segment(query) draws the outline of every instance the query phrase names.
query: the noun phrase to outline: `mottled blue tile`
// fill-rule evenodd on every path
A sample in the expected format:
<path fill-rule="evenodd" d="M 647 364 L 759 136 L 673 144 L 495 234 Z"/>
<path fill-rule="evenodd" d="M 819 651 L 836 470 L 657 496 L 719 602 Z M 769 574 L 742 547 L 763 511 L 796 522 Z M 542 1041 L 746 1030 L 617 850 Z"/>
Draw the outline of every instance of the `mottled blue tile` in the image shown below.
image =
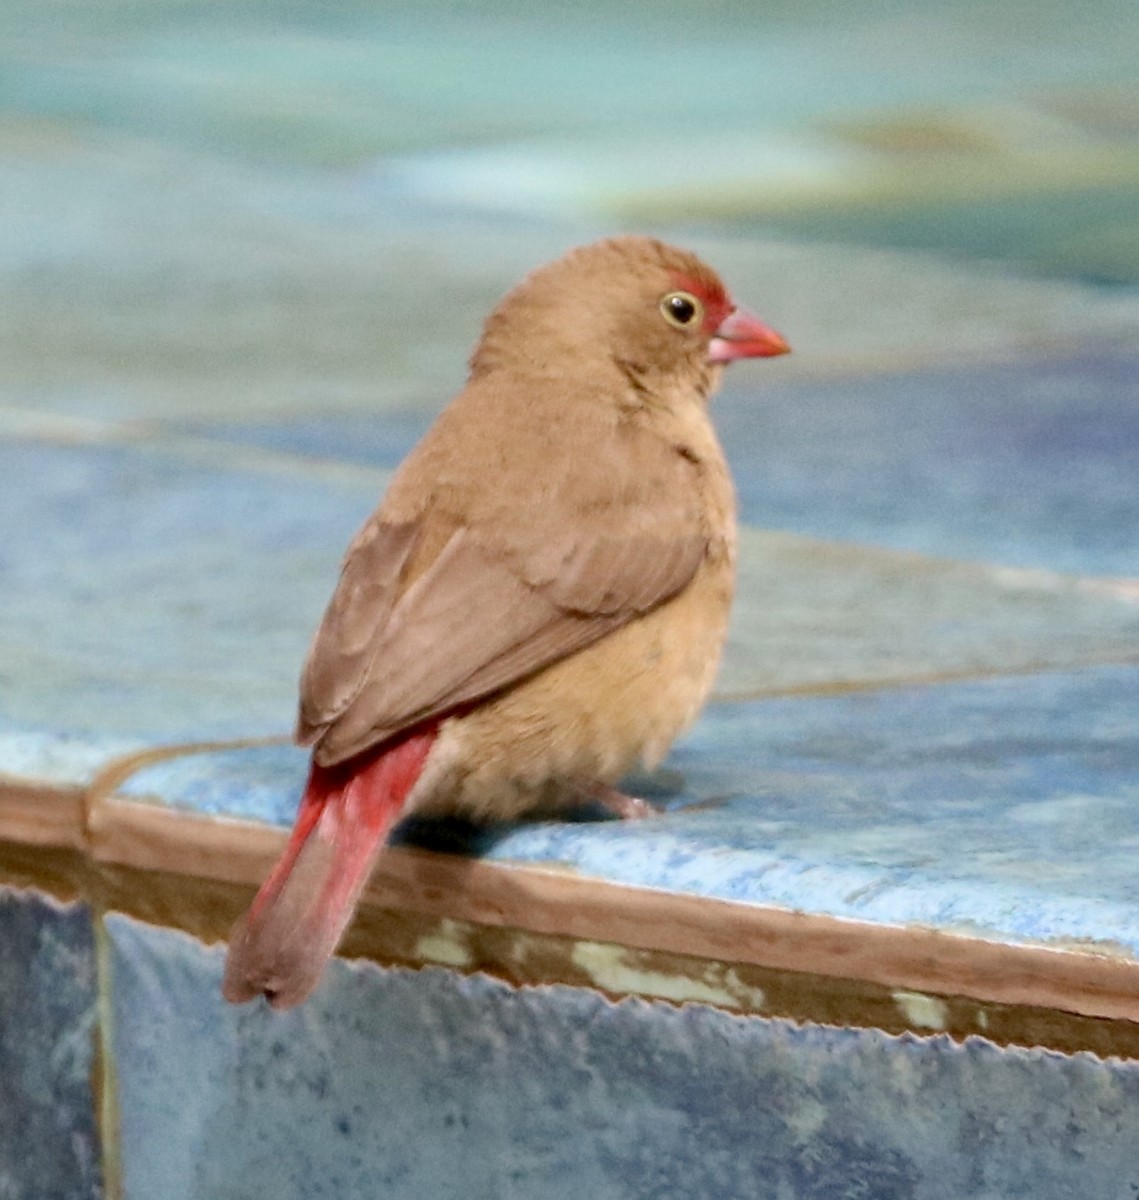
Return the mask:
<path fill-rule="evenodd" d="M 90 913 L 84 905 L 63 906 L 42 895 L 0 888 L 0 1105 L 0 1194 L 7 1200 L 95 1200 L 102 1195 L 100 1141 L 96 1123 L 93 1066 L 96 1030 L 96 986 L 95 955 Z"/>
<path fill-rule="evenodd" d="M 712 706 L 674 751 L 650 793 L 666 812 L 652 820 L 632 823 L 592 819 L 536 822 L 474 830 L 461 825 L 418 822 L 402 830 L 414 842 L 511 862 L 556 863 L 605 880 L 701 896 L 768 904 L 845 917 L 973 932 L 1011 941 L 1098 941 L 1139 954 L 1139 885 L 1134 868 L 1139 842 L 1134 816 L 1139 799 L 1139 745 L 1133 716 L 1139 704 L 1139 668 L 1123 667 L 826 697 L 807 697 Z M 280 824 L 290 821 L 305 777 L 305 755 L 291 747 L 187 757 L 148 768 L 126 781 L 125 794 Z"/>
<path fill-rule="evenodd" d="M 860 688 L 911 681 L 1077 668 L 1092 664 L 1133 661 L 1139 641 L 1139 581 L 1112 581 L 929 557 L 746 527 L 740 529 L 737 588 L 728 639 L 714 692 L 724 698 L 841 686 Z"/>
<path fill-rule="evenodd" d="M 724 211 L 740 258 L 769 236 L 755 215 L 773 202 L 791 219 L 824 218 L 808 235 L 912 243 L 905 224 L 954 235 L 938 208 L 951 198 L 1003 254 L 1021 258 L 1025 233 L 1040 234 L 1039 206 L 1059 206 L 1067 232 L 1115 236 L 1125 255 L 1134 211 L 1132 97 L 1134 18 L 1118 0 L 1055 9 L 1023 39 L 1025 5 L 919 4 L 903 12 L 879 0 L 774 9 L 667 9 L 654 14 L 653 44 L 641 44 L 641 11 L 596 3 L 563 19 L 549 4 L 511 13 L 433 2 L 428 20 L 418 8 L 291 4 L 288 10 L 153 9 L 111 2 L 60 27 L 47 12 L 7 3 L 0 69 L 9 82 L 0 109 L 4 220 L 0 225 L 0 344 L 5 390 L 18 404 L 132 416 L 366 408 L 379 387 L 413 394 L 458 370 L 482 305 L 517 274 L 571 241 L 666 212 Z M 1043 322 L 1034 289 L 1015 288 L 1024 305 L 992 302 L 1008 283 L 983 271 L 951 284 L 924 256 L 900 255 L 884 273 L 830 246 L 781 248 L 749 273 L 756 305 L 771 297 L 804 314 L 788 332 L 802 346 L 971 352 L 998 325 L 1012 338 L 1069 332 L 1103 296 L 1081 288 Z M 890 174 L 925 183 L 922 147 L 881 169 L 890 147 L 851 140 L 851 128 L 891 129 L 942 130 L 949 154 L 971 146 L 983 161 L 978 182 L 998 195 L 904 195 L 904 203 L 867 204 L 867 192 Z M 1071 174 L 1062 190 L 1039 169 L 1041 138 L 1057 168 L 1072 173 L 1072 154 L 1098 151 L 1095 171 Z M 657 100 L 659 79 L 690 80 L 682 119 Z M 1040 186 L 1009 198 L 1006 167 L 1024 167 Z M 1126 189 L 1105 211 L 1102 172 L 1120 170 Z M 286 99 L 300 80 L 313 102 L 300 111 Z M 961 237 L 943 236 L 941 249 L 958 258 Z M 495 221 L 472 215 L 490 205 Z"/>
<path fill-rule="evenodd" d="M 442 408 L 448 397 L 443 391 L 433 409 L 423 407 L 368 413 L 347 412 L 256 421 L 232 420 L 224 422 L 167 423 L 176 431 L 304 457 L 333 460 L 391 469 L 397 466 L 427 430 L 436 411 Z"/>
<path fill-rule="evenodd" d="M 115 1013 L 125 1198 L 385 1195 L 393 1200 L 453 1195 L 544 1200 L 587 1195 L 654 1198 L 675 1194 L 721 1200 L 839 1200 L 958 1200 L 1021 1196 L 1120 1200 L 1139 1180 L 1139 1066 L 1091 1057 L 999 1048 L 975 1038 L 964 1043 L 734 1016 L 713 1009 L 629 1000 L 614 1004 L 593 991 L 557 986 L 517 990 L 491 979 L 434 969 L 413 972 L 337 962 L 306 1006 L 282 1015 L 261 1006 L 227 1008 L 218 995 L 221 951 L 114 915 L 107 922 L 114 949 Z"/>
<path fill-rule="evenodd" d="M 13 720 L 0 711 L 0 774 L 51 783 L 72 784 L 89 782 L 111 760 L 139 749 L 145 744 L 145 739 L 135 736 L 103 735 L 89 725 L 81 732 L 58 727 L 53 729 Z M 11 704 L 24 689 L 23 683 L 18 687 L 13 687 L 5 698 Z"/>
<path fill-rule="evenodd" d="M 246 461 L 244 451 L 218 445 L 216 462 L 206 446 L 82 444 L 0 440 L 0 493 L 9 522 L 0 555 L 0 771 L 79 783 L 115 756 L 158 743 L 284 734 L 293 723 L 297 676 L 311 633 L 333 587 L 342 550 L 383 489 L 381 471 L 327 472 L 298 457 L 272 463 Z M 725 680 L 735 690 L 874 678 L 884 660 L 901 675 L 1054 661 L 1063 665 L 1130 646 L 1139 611 L 1114 598 L 1061 589 L 1016 587 L 943 568 L 940 583 L 926 566 L 866 552 L 854 558 L 804 543 L 747 532 L 742 541 L 741 588 Z"/>
<path fill-rule="evenodd" d="M 940 556 L 1076 573 L 1132 576 L 1139 567 L 1139 425 L 1139 354 L 1123 344 L 1095 342 L 1061 355 L 1034 348 L 1013 361 L 803 383 L 768 375 L 734 373 L 713 411 L 735 475 L 745 520 L 757 526 Z M 237 422 L 197 426 L 198 433 L 244 444 L 384 467 L 395 466 L 428 424 L 429 413 L 406 409 L 371 418 L 349 413 L 262 423 Z"/>
<path fill-rule="evenodd" d="M 175 450 L 109 445 L 73 446 L 0 441 L 0 485 L 6 517 L 0 548 L 0 738 L 6 751 L 2 769 L 30 775 L 87 777 L 100 757 L 159 742 L 281 733 L 292 725 L 297 673 L 311 633 L 333 585 L 344 546 L 380 491 L 358 482 L 344 485 L 293 475 L 188 461 Z"/>
<path fill-rule="evenodd" d="M 493 850 L 496 855 L 571 864 L 589 874 L 669 889 L 869 920 L 972 931 L 1011 941 L 1089 939 L 1139 952 L 1139 886 L 1133 870 L 1139 839 L 1133 818 L 1139 795 L 1139 751 L 1133 715 L 1139 702 L 1139 668 L 1108 669 L 728 706 L 710 711 L 669 760 L 686 778 L 685 794 L 659 823 L 519 828 Z"/>
<path fill-rule="evenodd" d="M 734 379 L 715 403 L 716 419 L 733 466 L 745 519 L 759 526 L 948 557 L 1087 574 L 1134 576 L 1139 567 L 1139 355 L 1129 345 L 1091 344 L 1067 355 L 1035 351 L 1012 362 L 900 374 L 865 376 L 810 384 L 770 382 L 745 394 Z"/>
<path fill-rule="evenodd" d="M 179 756 L 145 767 L 129 776 L 118 788 L 118 796 L 152 800 L 201 813 L 286 825 L 291 823 L 308 770 L 309 752 L 291 745 L 274 745 Z"/>

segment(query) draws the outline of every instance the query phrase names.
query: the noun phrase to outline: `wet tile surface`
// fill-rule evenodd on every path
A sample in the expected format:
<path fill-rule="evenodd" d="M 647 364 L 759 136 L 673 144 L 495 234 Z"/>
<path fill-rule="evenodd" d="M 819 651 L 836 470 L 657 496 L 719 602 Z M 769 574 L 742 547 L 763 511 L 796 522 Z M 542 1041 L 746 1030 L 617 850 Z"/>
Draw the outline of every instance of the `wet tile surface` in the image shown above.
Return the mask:
<path fill-rule="evenodd" d="M 6 3 L 9 144 L 26 158 L 65 159 L 87 122 L 103 139 L 176 146 L 209 161 L 355 172 L 362 193 L 379 205 L 476 204 L 515 214 L 576 211 L 642 220 L 653 212 L 730 214 L 736 221 L 784 222 L 812 234 L 888 239 L 958 251 L 974 249 L 977 224 L 968 217 L 989 203 L 982 228 L 1002 227 L 996 252 L 1034 263 L 1036 224 L 1024 199 L 1058 191 L 1069 199 L 1038 240 L 1069 250 L 1059 269 L 1079 269 L 1082 234 L 1085 260 L 1133 218 L 1135 14 L 1123 0 L 1097 0 L 1074 10 L 1053 0 L 1033 8 L 1033 38 L 1023 38 L 1024 10 L 972 0 L 905 8 L 879 0 L 756 8 L 734 2 L 707 14 L 673 2 L 644 10 L 592 3 L 569 12 L 441 4 L 376 12 L 363 3 L 218 10 L 210 5 L 151 10 L 123 2 L 74 16 L 64 31 L 46 12 Z M 685 101 L 680 107 L 662 100 L 662 79 Z M 1076 199 L 1090 192 L 1101 204 L 1083 213 Z M 31 229 L 50 244 L 53 234 L 32 217 Z M 168 184 L 201 193 L 193 176 Z M 1003 198 L 1014 216 L 1000 221 Z"/>
<path fill-rule="evenodd" d="M 255 471 L 234 471 L 180 460 L 177 453 L 110 445 L 65 446 L 22 440 L 0 446 L 5 495 L 13 519 L 5 542 L 0 667 L 0 745 L 8 745 L 4 769 L 19 775 L 84 778 L 102 760 L 141 746 L 206 738 L 278 733 L 290 727 L 297 667 L 328 592 L 342 548 L 372 498 L 350 489 Z"/>
<path fill-rule="evenodd" d="M 742 1200 L 866 1195 L 887 1200 L 942 1200 L 1000 1195 L 1117 1197 L 1139 1179 L 1139 1072 L 1134 1065 L 1034 1051 L 1000 1050 L 976 1038 L 958 1046 L 943 1038 L 901 1037 L 733 1016 L 698 1006 L 679 1008 L 633 1000 L 614 1005 L 593 992 L 563 987 L 516 990 L 489 979 L 434 969 L 412 972 L 336 963 L 316 996 L 302 1009 L 282 1016 L 262 1007 L 226 1008 L 218 996 L 221 954 L 186 937 L 113 916 L 108 922 L 114 950 L 116 1039 L 121 1075 L 124 1195 L 130 1200 L 161 1194 L 191 1197 L 336 1196 L 381 1190 L 392 1198 L 461 1193 L 473 1197 L 659 1196 L 664 1192 Z"/>
<path fill-rule="evenodd" d="M 1135 575 L 1139 569 L 1139 354 L 1132 344 L 1091 345 L 1064 355 L 1042 349 L 1015 362 L 795 386 L 782 383 L 746 394 L 733 390 L 715 403 L 716 418 L 738 479 L 743 516 L 755 524 L 823 537 L 957 558 L 1091 575 Z"/>
<path fill-rule="evenodd" d="M 1065 353 L 1042 347 L 1019 361 L 804 383 L 750 371 L 728 377 L 725 392 L 714 400 L 715 418 L 738 484 L 743 519 L 758 526 L 941 556 L 1085 574 L 1130 575 L 1139 563 L 1139 493 L 1132 483 L 1139 472 L 1139 354 L 1129 343 L 1108 341 Z M 344 414 L 253 424 L 197 425 L 194 432 L 257 447 L 393 469 L 430 424 L 432 411 L 401 410 L 383 417 Z"/>
<path fill-rule="evenodd" d="M 1120 667 L 818 698 L 810 697 L 713 705 L 671 755 L 662 774 L 642 789 L 664 812 L 648 822 L 548 821 L 482 829 L 451 823 L 408 822 L 403 837 L 417 843 L 512 862 L 551 863 L 603 879 L 701 896 L 777 905 L 808 912 L 973 933 L 1008 942 L 1082 943 L 1139 955 L 1139 888 L 1133 867 L 1139 837 L 1132 818 L 1139 799 L 1139 752 L 1131 718 L 1139 699 L 1139 669 Z M 142 770 L 123 791 L 205 811 L 288 824 L 307 769 L 303 752 L 282 747 L 194 756 Z"/>
<path fill-rule="evenodd" d="M 713 711 L 671 761 L 686 779 L 686 794 L 713 806 L 686 812 L 683 798 L 659 826 L 638 830 L 612 823 L 600 831 L 530 829 L 495 850 L 527 859 L 540 856 L 636 882 L 891 923 L 914 923 L 1011 940 L 1075 941 L 1085 937 L 1139 952 L 1138 889 L 1131 868 L 1135 839 L 1133 815 L 1139 784 L 1132 721 L 1139 675 L 1133 667 L 820 699 L 786 700 Z"/>
<path fill-rule="evenodd" d="M 95 959 L 90 912 L 83 906 L 63 907 L 37 894 L 0 889 L 0 1075 L 0 1194 L 15 1200 L 58 1197 L 62 1200 L 97 1200 L 102 1196 L 101 1149 L 96 1126 L 93 1065 L 96 1030 Z"/>

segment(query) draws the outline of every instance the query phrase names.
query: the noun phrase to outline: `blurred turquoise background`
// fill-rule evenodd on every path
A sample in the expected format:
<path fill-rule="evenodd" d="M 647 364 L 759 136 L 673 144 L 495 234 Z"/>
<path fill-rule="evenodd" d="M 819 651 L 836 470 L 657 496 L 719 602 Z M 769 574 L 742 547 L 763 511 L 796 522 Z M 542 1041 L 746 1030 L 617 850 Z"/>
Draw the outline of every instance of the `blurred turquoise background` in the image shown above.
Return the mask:
<path fill-rule="evenodd" d="M 685 218 L 742 230 L 910 247 L 991 258 L 1051 274 L 1133 283 L 1139 278 L 1139 16 L 1130 0 L 909 3 L 869 0 L 793 3 L 516 4 L 194 3 L 8 3 L 0 6 L 5 34 L 0 54 L 6 265 L 65 258 L 127 204 L 123 187 L 182 223 L 184 237 L 214 226 L 207 199 L 279 215 L 367 222 L 380 210 L 433 204 L 520 217 L 567 216 L 624 223 Z"/>
<path fill-rule="evenodd" d="M 620 229 L 654 230 L 705 249 L 748 303 L 789 332 L 798 353 L 780 377 L 924 360 L 955 361 L 1034 339 L 1134 328 L 1139 259 L 1139 9 L 1128 0 L 1022 3 L 693 3 L 548 5 L 300 3 L 1 3 L 0 46 L 0 400 L 20 408 L 93 418 L 234 418 L 241 413 L 434 411 L 455 386 L 482 313 L 521 272 L 573 242 Z M 1038 279 L 1031 293 L 1007 281 Z"/>
<path fill-rule="evenodd" d="M 119 799 L 73 835 L 94 854 L 179 854 L 144 822 L 149 804 L 281 825 L 295 808 L 306 756 L 284 747 L 196 752 L 193 742 L 280 736 L 292 725 L 298 668 L 347 542 L 408 447 L 457 387 L 484 313 L 521 274 L 573 244 L 619 230 L 651 231 L 701 250 L 744 302 L 789 336 L 794 356 L 733 368 L 714 409 L 741 493 L 741 583 L 719 695 L 658 780 L 664 811 L 651 823 L 537 821 L 494 831 L 485 853 L 513 873 L 551 866 L 610 884 L 849 920 L 851 944 L 887 925 L 981 938 L 1017 981 L 1025 948 L 1134 966 L 1139 951 L 1135 705 L 1139 686 L 1139 7 L 1134 0 L 627 4 L 0 2 L 0 848 L 24 847 L 34 797 L 77 820 L 77 795 L 104 771 L 119 771 Z M 942 1200 L 1020 1195 L 1116 1200 L 1139 1189 L 1135 1062 L 986 1041 L 991 996 L 951 1019 L 942 997 L 896 992 L 898 1038 L 862 1026 L 836 1029 L 805 1003 L 789 1022 L 757 991 L 747 1012 L 660 1003 L 651 971 L 617 987 L 604 973 L 519 989 L 464 970 L 334 964 L 312 1005 L 286 1016 L 220 1002 L 220 951 L 174 930 L 0 886 L 0 1196 L 104 1197 L 390 1194 L 562 1200 L 569 1195 Z M 544 916 L 573 954 L 593 944 Z M 1100 1021 L 1095 1048 L 1110 1047 L 1123 1019 Z M 153 750 L 170 758 L 147 770 L 123 756 Z"/>

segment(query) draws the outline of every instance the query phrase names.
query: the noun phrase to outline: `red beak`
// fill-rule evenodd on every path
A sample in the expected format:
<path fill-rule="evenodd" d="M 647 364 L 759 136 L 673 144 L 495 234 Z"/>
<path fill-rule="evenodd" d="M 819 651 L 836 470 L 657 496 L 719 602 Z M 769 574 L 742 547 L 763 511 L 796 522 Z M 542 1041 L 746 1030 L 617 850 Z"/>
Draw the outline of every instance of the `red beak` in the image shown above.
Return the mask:
<path fill-rule="evenodd" d="M 756 357 L 772 357 L 790 352 L 790 346 L 781 335 L 761 322 L 754 314 L 743 308 L 736 308 L 721 323 L 710 343 L 708 358 L 711 363 L 727 363 L 739 358 Z"/>

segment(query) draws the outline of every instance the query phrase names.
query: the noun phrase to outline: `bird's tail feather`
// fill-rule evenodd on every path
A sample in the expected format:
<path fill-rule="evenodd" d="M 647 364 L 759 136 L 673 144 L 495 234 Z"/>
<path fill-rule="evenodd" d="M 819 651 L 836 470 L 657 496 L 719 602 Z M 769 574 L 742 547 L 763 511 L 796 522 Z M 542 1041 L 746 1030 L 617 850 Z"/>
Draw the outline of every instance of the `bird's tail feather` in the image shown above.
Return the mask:
<path fill-rule="evenodd" d="M 327 768 L 313 764 L 288 844 L 248 910 L 232 930 L 222 989 L 226 999 L 237 1004 L 263 994 L 276 1009 L 299 1004 L 311 993 L 350 920 L 373 864 L 420 773 L 435 736 L 434 727 L 411 734 L 371 758 Z"/>

